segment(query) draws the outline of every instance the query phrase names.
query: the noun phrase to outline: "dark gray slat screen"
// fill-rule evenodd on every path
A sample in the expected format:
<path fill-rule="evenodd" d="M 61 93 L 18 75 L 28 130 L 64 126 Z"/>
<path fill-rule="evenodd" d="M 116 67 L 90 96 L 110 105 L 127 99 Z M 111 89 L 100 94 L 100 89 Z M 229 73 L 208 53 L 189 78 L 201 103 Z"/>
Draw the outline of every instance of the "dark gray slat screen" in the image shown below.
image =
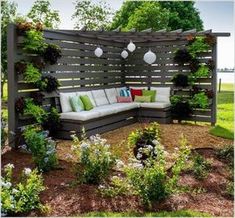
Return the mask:
<path fill-rule="evenodd" d="M 61 31 L 45 30 L 44 35 L 47 42 L 59 45 L 62 49 L 62 58 L 58 60 L 58 63 L 52 66 L 47 66 L 43 71 L 44 74 L 50 73 L 61 81 L 62 86 L 58 90 L 65 92 L 83 90 L 100 89 L 104 88 L 119 87 L 123 85 L 148 86 L 171 86 L 175 93 L 189 95 L 189 89 L 178 91 L 171 83 L 172 76 L 178 72 L 191 73 L 187 66 L 181 67 L 177 66 L 173 60 L 175 50 L 179 48 L 184 48 L 187 43 L 186 34 L 174 32 L 164 33 L 152 33 L 148 32 L 134 33 L 124 33 L 120 32 L 118 34 L 104 32 L 100 33 L 95 32 Z M 22 76 L 17 76 L 14 70 L 14 63 L 18 60 L 30 58 L 30 54 L 26 54 L 22 49 L 22 37 L 16 35 L 15 25 L 10 25 L 8 35 L 8 84 L 11 89 L 9 89 L 9 130 L 14 132 L 22 125 L 28 124 L 32 121 L 19 118 L 15 110 L 15 100 L 22 96 L 27 97 L 33 91 L 37 91 L 32 85 L 24 82 Z M 216 122 L 216 95 L 212 100 L 211 107 L 207 110 L 194 110 L 195 116 L 188 120 L 203 121 L 214 123 Z M 128 36 L 128 40 L 136 37 L 136 43 L 137 49 L 129 56 L 127 60 L 123 60 L 120 55 L 121 51 L 126 47 L 127 43 L 123 39 Z M 216 93 L 216 70 L 214 70 L 211 78 L 201 79 L 198 85 L 203 88 L 211 89 Z M 143 61 L 143 55 L 150 48 L 156 53 L 157 61 L 150 66 Z M 201 54 L 200 59 L 200 63 L 206 63 L 208 59 L 212 58 L 216 64 L 216 44 L 212 50 Z M 54 93 L 45 93 L 45 100 L 44 105 L 50 105 L 50 98 L 58 97 L 58 93 Z M 94 52 L 98 44 L 101 46 L 104 52 L 103 56 L 100 58 L 95 57 Z"/>

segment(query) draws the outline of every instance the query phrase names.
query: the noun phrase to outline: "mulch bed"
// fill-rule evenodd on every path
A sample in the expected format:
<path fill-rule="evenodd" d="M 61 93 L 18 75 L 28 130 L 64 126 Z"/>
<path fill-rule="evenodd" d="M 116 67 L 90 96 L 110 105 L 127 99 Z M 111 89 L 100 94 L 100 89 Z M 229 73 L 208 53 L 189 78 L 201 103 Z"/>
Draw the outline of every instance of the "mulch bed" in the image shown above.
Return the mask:
<path fill-rule="evenodd" d="M 207 178 L 201 181 L 194 178 L 191 172 L 184 172 L 181 176 L 180 183 L 185 185 L 195 190 L 189 193 L 176 194 L 171 196 L 159 204 L 156 204 L 153 209 L 154 211 L 167 210 L 191 209 L 196 211 L 207 212 L 214 216 L 225 216 L 229 217 L 233 216 L 233 199 L 225 194 L 227 182 L 232 180 L 226 163 L 218 159 L 215 154 L 215 150 L 207 147 L 215 148 L 234 143 L 232 141 L 213 136 L 208 133 L 209 127 L 205 126 L 169 124 L 171 125 L 160 125 L 161 133 L 162 143 L 170 155 L 178 145 L 179 137 L 183 132 L 193 148 L 205 148 L 196 150 L 206 158 L 212 160 L 212 169 Z M 91 185 L 70 185 L 75 179 L 73 168 L 73 163 L 68 161 L 67 156 L 70 152 L 71 141 L 60 141 L 57 148 L 61 169 L 51 171 L 43 174 L 44 180 L 47 190 L 43 192 L 41 196 L 42 202 L 48 204 L 51 209 L 47 216 L 69 216 L 94 211 L 102 211 L 123 212 L 128 211 L 143 212 L 144 210 L 139 198 L 136 196 L 121 196 L 113 198 L 103 198 L 97 191 L 97 186 Z M 120 155 L 122 159 L 126 160 L 130 154 L 127 150 L 127 138 L 130 132 L 141 126 L 141 124 L 134 124 L 102 135 L 112 145 L 112 149 Z M 8 149 L 2 156 L 2 165 L 9 163 L 15 164 L 14 176 L 17 177 L 21 170 L 25 167 L 34 167 L 32 160 L 31 155 L 14 150 Z M 32 213 L 28 215 L 34 216 L 39 215 L 36 213 Z"/>

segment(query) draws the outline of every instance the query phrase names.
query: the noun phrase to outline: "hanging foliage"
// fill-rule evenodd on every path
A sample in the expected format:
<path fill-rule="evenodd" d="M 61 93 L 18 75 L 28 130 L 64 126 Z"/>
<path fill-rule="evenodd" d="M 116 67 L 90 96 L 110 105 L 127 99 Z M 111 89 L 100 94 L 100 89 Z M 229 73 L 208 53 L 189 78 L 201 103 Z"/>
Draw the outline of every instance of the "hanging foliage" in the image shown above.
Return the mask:
<path fill-rule="evenodd" d="M 42 53 L 41 55 L 46 63 L 48 63 L 52 65 L 56 63 L 57 63 L 58 58 L 62 57 L 61 56 L 61 50 L 58 46 L 53 44 L 49 44 Z"/>
<path fill-rule="evenodd" d="M 32 92 L 31 91 L 30 96 L 33 100 L 33 102 L 37 105 L 42 105 L 44 96 L 41 92 Z"/>
<path fill-rule="evenodd" d="M 206 94 L 204 93 L 206 92 L 201 92 L 196 94 L 195 94 L 191 100 L 192 107 L 195 108 L 199 108 L 204 109 L 208 108 L 209 104 L 209 100 Z"/>
<path fill-rule="evenodd" d="M 23 72 L 24 80 L 31 83 L 35 83 L 39 81 L 41 77 L 41 72 L 35 67 L 34 67 L 32 63 L 28 63 L 26 67 L 24 74 Z"/>
<path fill-rule="evenodd" d="M 178 63 L 181 67 L 182 66 L 186 63 L 188 63 L 192 60 L 192 56 L 187 49 L 180 49 L 176 51 L 175 54 L 174 58 L 174 62 Z"/>
<path fill-rule="evenodd" d="M 213 46 L 216 44 L 216 37 L 210 34 L 206 34 L 204 39 L 205 43 L 206 43 L 212 47 Z"/>
<path fill-rule="evenodd" d="M 195 58 L 194 58 L 190 61 L 189 66 L 191 72 L 195 72 L 199 69 L 200 65 L 200 62 Z"/>
<path fill-rule="evenodd" d="M 18 113 L 23 114 L 25 106 L 25 99 L 22 97 L 21 97 L 17 99 L 15 103 L 15 108 Z"/>
<path fill-rule="evenodd" d="M 57 90 L 60 85 L 59 81 L 54 77 L 49 75 L 45 75 L 47 76 L 42 76 L 40 80 L 38 80 L 36 84 L 37 88 L 39 88 L 40 91 L 44 91 L 49 92 L 49 93 Z"/>
<path fill-rule="evenodd" d="M 173 77 L 172 82 L 173 82 L 175 86 L 183 87 L 187 87 L 189 85 L 188 76 L 184 74 L 177 74 Z"/>
<path fill-rule="evenodd" d="M 15 65 L 15 70 L 17 74 L 23 74 L 26 70 L 27 66 L 27 62 L 23 60 L 16 62 Z"/>

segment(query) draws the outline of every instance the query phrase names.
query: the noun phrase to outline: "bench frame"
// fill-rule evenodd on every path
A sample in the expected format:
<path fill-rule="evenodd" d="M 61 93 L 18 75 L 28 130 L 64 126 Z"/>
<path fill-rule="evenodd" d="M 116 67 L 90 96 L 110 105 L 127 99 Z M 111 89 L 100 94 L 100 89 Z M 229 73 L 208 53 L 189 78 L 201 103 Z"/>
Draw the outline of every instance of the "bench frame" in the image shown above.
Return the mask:
<path fill-rule="evenodd" d="M 61 119 L 61 128 L 56 132 L 55 137 L 61 139 L 71 139 L 71 135 L 74 134 L 81 136 L 84 128 L 88 137 L 95 134 L 100 134 L 109 131 L 138 122 L 147 123 L 153 121 L 157 121 L 157 122 L 166 124 L 172 122 L 171 116 L 170 107 L 162 109 L 144 108 L 139 108 L 133 109 L 115 114 L 88 120 L 86 121 L 82 121 L 66 119 Z"/>

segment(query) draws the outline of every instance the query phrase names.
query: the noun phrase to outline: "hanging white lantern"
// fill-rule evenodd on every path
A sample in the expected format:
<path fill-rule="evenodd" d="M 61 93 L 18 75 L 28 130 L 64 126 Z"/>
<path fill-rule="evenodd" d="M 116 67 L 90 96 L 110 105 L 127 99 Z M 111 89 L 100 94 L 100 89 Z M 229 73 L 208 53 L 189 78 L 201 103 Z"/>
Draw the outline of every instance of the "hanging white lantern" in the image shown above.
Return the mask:
<path fill-rule="evenodd" d="M 103 50 L 99 47 L 97 47 L 94 52 L 97 57 L 101 57 L 103 53 Z"/>
<path fill-rule="evenodd" d="M 155 62 L 156 60 L 156 56 L 151 50 L 150 48 L 149 51 L 146 53 L 145 53 L 143 58 L 146 63 L 151 64 Z"/>
<path fill-rule="evenodd" d="M 121 57 L 125 59 L 128 57 L 128 52 L 125 50 L 124 49 L 121 53 Z"/>
<path fill-rule="evenodd" d="M 133 40 L 130 40 L 130 42 L 127 47 L 130 52 L 133 52 L 136 48 L 135 44 L 131 41 Z"/>

